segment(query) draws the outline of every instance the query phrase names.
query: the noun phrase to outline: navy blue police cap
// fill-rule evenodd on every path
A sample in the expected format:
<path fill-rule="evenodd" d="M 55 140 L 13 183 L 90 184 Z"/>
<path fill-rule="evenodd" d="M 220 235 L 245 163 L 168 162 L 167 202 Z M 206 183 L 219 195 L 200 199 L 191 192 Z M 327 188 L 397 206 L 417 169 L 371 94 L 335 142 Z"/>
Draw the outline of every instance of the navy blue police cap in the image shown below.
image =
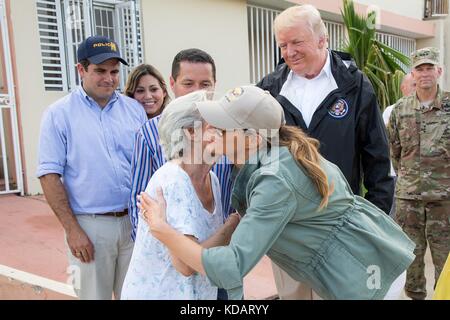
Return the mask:
<path fill-rule="evenodd" d="M 101 36 L 91 36 L 84 40 L 79 46 L 77 52 L 77 58 L 78 62 L 87 59 L 90 63 L 95 64 L 100 64 L 109 59 L 117 59 L 123 64 L 128 66 L 128 64 L 120 55 L 117 43 L 107 37 Z"/>

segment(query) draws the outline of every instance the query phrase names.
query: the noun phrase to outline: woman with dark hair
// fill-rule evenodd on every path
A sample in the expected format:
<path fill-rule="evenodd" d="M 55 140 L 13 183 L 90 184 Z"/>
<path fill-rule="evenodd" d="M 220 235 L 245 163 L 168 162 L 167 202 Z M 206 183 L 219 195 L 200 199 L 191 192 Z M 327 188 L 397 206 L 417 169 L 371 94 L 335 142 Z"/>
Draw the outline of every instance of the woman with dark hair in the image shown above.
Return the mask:
<path fill-rule="evenodd" d="M 125 89 L 125 95 L 135 99 L 142 105 L 149 119 L 159 115 L 167 104 L 170 99 L 167 91 L 167 87 L 163 78 L 159 71 L 149 64 L 141 64 L 132 71 L 128 77 Z"/>
<path fill-rule="evenodd" d="M 322 157 L 318 151 L 318 141 L 309 137 L 298 128 L 285 125 L 283 108 L 269 93 L 252 86 L 243 86 L 230 91 L 221 100 L 196 102 L 195 106 L 206 124 L 206 130 L 216 129 L 216 135 L 209 139 L 214 147 L 208 146 L 217 155 L 225 154 L 234 164 L 237 171 L 233 188 L 232 203 L 242 217 L 228 244 L 212 248 L 205 248 L 181 235 L 166 221 L 164 196 L 157 192 L 157 202 L 142 192 L 141 205 L 142 215 L 149 225 L 152 235 L 164 244 L 172 254 L 194 270 L 207 276 L 211 283 L 226 289 L 230 299 L 242 299 L 243 278 L 266 253 L 277 265 L 297 281 L 305 282 L 324 299 L 397 299 L 401 293 L 406 277 L 406 270 L 415 258 L 413 252 L 415 245 L 389 216 L 365 199 L 353 194 L 352 190 L 339 168 Z"/>

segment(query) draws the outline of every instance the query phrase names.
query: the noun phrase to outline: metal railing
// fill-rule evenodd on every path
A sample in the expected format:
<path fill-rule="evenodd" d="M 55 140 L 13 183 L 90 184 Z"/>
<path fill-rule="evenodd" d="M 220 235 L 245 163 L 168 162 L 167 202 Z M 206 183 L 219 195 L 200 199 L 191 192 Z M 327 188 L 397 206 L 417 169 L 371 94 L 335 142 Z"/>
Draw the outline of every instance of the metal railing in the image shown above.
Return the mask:
<path fill-rule="evenodd" d="M 445 17 L 448 15 L 449 11 L 449 5 L 448 0 L 425 0 L 424 15 L 424 19 L 429 19 Z"/>
<path fill-rule="evenodd" d="M 327 29 L 328 35 L 328 45 L 329 49 L 334 50 L 342 50 L 343 44 L 344 46 L 345 34 L 345 29 L 343 24 L 334 22 L 327 21 L 323 21 Z"/>
<path fill-rule="evenodd" d="M 281 11 L 275 10 L 249 5 L 247 9 L 248 17 L 248 27 L 250 58 L 250 79 L 252 83 L 255 83 L 274 70 L 281 57 L 280 51 L 276 44 L 273 29 L 273 22 L 275 18 Z"/>

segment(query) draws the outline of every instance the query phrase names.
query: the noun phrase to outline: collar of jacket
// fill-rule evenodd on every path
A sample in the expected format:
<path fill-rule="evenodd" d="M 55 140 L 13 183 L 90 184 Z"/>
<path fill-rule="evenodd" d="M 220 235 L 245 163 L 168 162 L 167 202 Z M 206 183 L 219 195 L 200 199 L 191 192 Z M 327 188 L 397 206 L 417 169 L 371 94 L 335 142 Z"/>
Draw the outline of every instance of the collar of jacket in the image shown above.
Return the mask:
<path fill-rule="evenodd" d="M 247 205 L 247 187 L 251 177 L 254 173 L 264 165 L 268 160 L 268 154 L 270 153 L 270 149 L 262 149 L 257 153 L 251 156 L 241 168 L 237 168 L 236 165 L 233 172 L 234 184 L 232 196 L 232 205 L 238 212 L 242 216 L 246 215 Z"/>
<path fill-rule="evenodd" d="M 245 199 L 246 191 L 246 187 L 249 180 L 251 176 L 254 172 L 260 168 L 261 164 L 261 155 L 258 151 L 258 153 L 251 156 L 242 167 L 238 168 L 237 166 L 234 166 L 233 175 L 234 185 L 233 194 L 239 196 L 241 202 L 243 196 Z"/>
<path fill-rule="evenodd" d="M 234 166 L 233 175 L 234 184 L 232 197 L 233 201 L 233 206 L 241 215 L 244 215 L 247 207 L 247 186 L 252 176 L 257 170 L 261 169 L 260 172 L 261 175 L 272 175 L 277 173 L 280 157 L 286 157 L 288 153 L 290 153 L 287 147 L 274 147 L 270 148 L 263 148 L 257 153 L 251 156 L 241 168 Z"/>
<path fill-rule="evenodd" d="M 339 89 L 345 93 L 353 88 L 356 81 L 355 73 L 358 69 L 355 64 L 350 54 L 333 50 L 329 50 L 330 54 L 330 58 L 331 70 Z M 273 82 L 276 83 L 284 84 L 291 70 L 282 59 L 276 68 L 276 72 L 274 73 Z M 348 68 L 343 61 L 351 61 Z M 278 91 L 281 91 L 281 86 Z"/>

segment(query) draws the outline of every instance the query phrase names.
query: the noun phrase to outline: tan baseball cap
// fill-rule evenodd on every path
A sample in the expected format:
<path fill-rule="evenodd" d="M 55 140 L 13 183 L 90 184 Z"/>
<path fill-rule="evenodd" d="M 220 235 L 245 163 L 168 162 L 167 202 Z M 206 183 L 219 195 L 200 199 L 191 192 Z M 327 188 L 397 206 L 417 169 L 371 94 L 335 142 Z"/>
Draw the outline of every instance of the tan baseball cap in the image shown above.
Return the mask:
<path fill-rule="evenodd" d="M 228 91 L 224 96 L 217 100 L 197 102 L 195 104 L 204 120 L 213 126 L 222 129 L 253 129 L 257 130 L 266 129 L 266 133 L 268 137 L 272 137 L 278 134 L 278 129 L 285 124 L 284 111 L 276 99 L 272 97 L 270 93 L 255 86 L 241 86 Z"/>
<path fill-rule="evenodd" d="M 425 48 L 419 49 L 415 51 L 411 54 L 412 66 L 412 68 L 416 68 L 418 66 L 423 64 L 427 64 L 438 65 L 439 63 L 439 50 L 436 48 L 431 47 L 427 47 Z"/>

